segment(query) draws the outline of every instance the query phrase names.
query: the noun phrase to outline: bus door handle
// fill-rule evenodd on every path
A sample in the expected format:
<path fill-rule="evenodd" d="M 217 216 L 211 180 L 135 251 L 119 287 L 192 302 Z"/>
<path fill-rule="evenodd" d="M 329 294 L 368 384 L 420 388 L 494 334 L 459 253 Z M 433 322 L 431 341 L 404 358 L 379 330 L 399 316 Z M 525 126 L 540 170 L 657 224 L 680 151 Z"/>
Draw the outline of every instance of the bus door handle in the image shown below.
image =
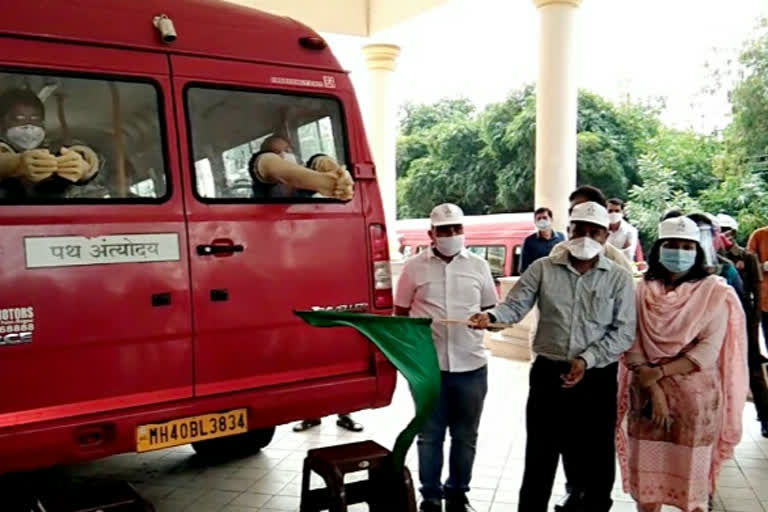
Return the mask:
<path fill-rule="evenodd" d="M 198 256 L 209 256 L 222 257 L 231 256 L 236 253 L 240 253 L 244 251 L 244 246 L 241 244 L 235 244 L 232 240 L 218 239 L 207 245 L 198 245 L 196 248 Z"/>

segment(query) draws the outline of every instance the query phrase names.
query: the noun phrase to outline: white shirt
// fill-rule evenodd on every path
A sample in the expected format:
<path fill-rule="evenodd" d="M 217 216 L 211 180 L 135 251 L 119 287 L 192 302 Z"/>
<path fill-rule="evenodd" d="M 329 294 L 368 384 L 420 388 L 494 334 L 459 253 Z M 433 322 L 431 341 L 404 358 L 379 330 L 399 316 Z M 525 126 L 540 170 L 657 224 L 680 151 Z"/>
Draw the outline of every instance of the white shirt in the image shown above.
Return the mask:
<path fill-rule="evenodd" d="M 635 258 L 638 240 L 638 234 L 637 229 L 627 222 L 622 219 L 616 231 L 612 231 L 609 227 L 609 232 L 607 242 L 613 246 L 621 250 L 624 255 L 630 262 L 634 262 Z"/>
<path fill-rule="evenodd" d="M 464 249 L 449 263 L 436 256 L 431 248 L 407 259 L 398 282 L 395 298 L 395 305 L 404 308 L 409 308 L 411 317 L 438 319 L 466 320 L 473 314 L 497 304 L 497 293 L 488 262 Z M 487 364 L 483 343 L 483 331 L 474 330 L 462 325 L 447 325 L 434 322 L 432 326 L 432 334 L 441 370 L 451 372 L 465 372 L 478 369 Z"/>

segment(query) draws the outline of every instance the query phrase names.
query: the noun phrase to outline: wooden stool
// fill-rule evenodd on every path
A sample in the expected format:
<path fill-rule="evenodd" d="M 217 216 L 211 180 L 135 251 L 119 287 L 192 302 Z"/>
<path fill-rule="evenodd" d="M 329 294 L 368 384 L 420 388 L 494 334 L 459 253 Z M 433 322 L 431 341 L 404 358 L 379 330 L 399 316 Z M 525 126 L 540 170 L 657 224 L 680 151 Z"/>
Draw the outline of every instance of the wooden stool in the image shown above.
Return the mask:
<path fill-rule="evenodd" d="M 331 512 L 346 512 L 348 505 L 359 503 L 368 503 L 371 512 L 416 512 L 415 495 L 409 469 L 404 467 L 404 474 L 399 476 L 393 475 L 391 468 L 391 452 L 373 441 L 360 442 L 310 450 L 304 461 L 300 512 L 317 512 L 327 510 Z M 344 475 L 368 469 L 369 479 L 344 485 Z M 327 487 L 322 489 L 310 490 L 311 475 L 313 471 L 323 478 Z"/>

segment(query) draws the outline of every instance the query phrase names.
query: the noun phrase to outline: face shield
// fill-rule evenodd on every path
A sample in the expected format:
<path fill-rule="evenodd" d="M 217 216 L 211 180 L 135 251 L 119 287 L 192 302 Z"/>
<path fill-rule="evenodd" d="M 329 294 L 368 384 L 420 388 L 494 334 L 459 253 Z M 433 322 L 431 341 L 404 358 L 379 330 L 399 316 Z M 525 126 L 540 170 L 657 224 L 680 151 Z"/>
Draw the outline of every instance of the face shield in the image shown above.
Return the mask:
<path fill-rule="evenodd" d="M 716 250 L 715 249 L 714 242 L 715 238 L 712 226 L 704 225 L 699 226 L 700 234 L 700 244 L 705 256 L 705 262 L 707 267 L 716 267 L 718 263 Z"/>

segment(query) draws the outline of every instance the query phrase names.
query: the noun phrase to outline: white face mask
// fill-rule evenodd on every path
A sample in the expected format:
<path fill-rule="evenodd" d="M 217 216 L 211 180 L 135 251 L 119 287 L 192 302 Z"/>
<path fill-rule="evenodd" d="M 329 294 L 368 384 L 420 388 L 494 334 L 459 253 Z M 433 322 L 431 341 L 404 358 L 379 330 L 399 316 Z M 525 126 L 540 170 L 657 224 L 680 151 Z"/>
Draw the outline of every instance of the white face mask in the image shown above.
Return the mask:
<path fill-rule="evenodd" d="M 611 224 L 616 224 L 620 222 L 623 218 L 623 214 L 621 213 L 609 213 L 609 220 Z"/>
<path fill-rule="evenodd" d="M 572 239 L 567 242 L 567 249 L 574 258 L 584 261 L 592 260 L 603 252 L 604 246 L 598 242 L 589 237 L 581 237 L 579 238 Z"/>
<path fill-rule="evenodd" d="M 435 237 L 435 246 L 438 252 L 443 255 L 449 257 L 454 256 L 460 252 L 464 246 L 465 239 L 465 235 L 456 235 L 449 237 Z"/>
<path fill-rule="evenodd" d="M 284 160 L 295 164 L 299 163 L 294 153 L 284 151 L 280 153 L 280 157 Z"/>
<path fill-rule="evenodd" d="M 535 222 L 535 224 L 536 228 L 540 231 L 544 231 L 549 229 L 551 226 L 551 222 L 547 219 L 540 219 Z"/>
<path fill-rule="evenodd" d="M 39 126 L 33 125 L 22 125 L 7 129 L 6 136 L 9 142 L 13 145 L 24 150 L 29 150 L 37 148 L 41 144 L 45 137 L 45 130 Z"/>

